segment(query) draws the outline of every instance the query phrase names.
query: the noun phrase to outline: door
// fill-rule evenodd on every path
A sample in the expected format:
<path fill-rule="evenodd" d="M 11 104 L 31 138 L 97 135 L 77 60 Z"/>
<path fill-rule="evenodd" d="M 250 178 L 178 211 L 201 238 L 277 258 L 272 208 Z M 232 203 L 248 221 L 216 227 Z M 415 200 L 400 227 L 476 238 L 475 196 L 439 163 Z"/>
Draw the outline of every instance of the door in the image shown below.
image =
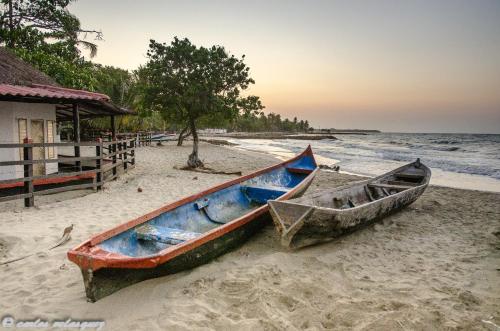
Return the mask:
<path fill-rule="evenodd" d="M 45 139 L 44 138 L 44 120 L 31 120 L 31 136 L 34 143 L 44 143 Z M 33 160 L 41 160 L 45 159 L 45 152 L 43 147 L 33 147 Z M 42 162 L 37 164 L 33 164 L 33 176 L 45 175 L 45 166 Z"/>

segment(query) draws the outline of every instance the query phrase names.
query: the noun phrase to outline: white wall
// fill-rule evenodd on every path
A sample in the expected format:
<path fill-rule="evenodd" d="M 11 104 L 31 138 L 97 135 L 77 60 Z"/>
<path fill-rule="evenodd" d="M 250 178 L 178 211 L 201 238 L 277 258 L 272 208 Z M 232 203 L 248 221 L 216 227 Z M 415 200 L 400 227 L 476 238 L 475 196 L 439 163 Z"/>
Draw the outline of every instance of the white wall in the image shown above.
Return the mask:
<path fill-rule="evenodd" d="M 44 120 L 44 130 L 45 142 L 47 142 L 47 120 L 56 121 L 56 110 L 55 105 L 48 104 L 26 103 L 0 101 L 0 144 L 9 143 L 19 143 L 18 123 L 17 119 L 27 119 L 27 127 L 28 137 L 31 138 L 31 120 Z M 24 172 L 22 166 L 0 166 L 0 179 L 6 179 L 19 178 L 23 177 Z M 0 148 L 0 161 L 15 161 L 20 160 L 20 154 L 18 149 L 14 148 Z M 58 167 L 57 163 L 46 163 L 46 174 L 54 173 L 58 171 Z M 57 147 L 55 149 L 54 157 L 57 157 Z M 46 150 L 46 158 L 48 158 L 48 151 Z M 56 132 L 53 133 L 55 138 Z"/>

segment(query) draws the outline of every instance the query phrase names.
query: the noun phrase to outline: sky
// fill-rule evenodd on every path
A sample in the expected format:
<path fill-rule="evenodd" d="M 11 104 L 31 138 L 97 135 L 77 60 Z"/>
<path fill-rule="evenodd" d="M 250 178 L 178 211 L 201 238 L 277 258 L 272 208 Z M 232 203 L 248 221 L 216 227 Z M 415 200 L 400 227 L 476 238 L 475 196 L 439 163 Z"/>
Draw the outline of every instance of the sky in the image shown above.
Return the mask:
<path fill-rule="evenodd" d="M 132 70 L 147 62 L 146 53 L 150 39 L 170 43 L 174 36 L 189 38 L 196 45 L 222 45 L 235 56 L 244 55 L 256 83 L 248 93 L 260 96 L 267 111 L 291 118 L 307 119 L 316 128 L 349 128 L 372 129 L 395 132 L 449 132 L 500 133 L 500 0 L 473 0 L 427 1 L 394 0 L 339 1 L 273 0 L 222 1 L 108 0 L 78 0 L 68 8 L 81 20 L 83 27 L 102 31 L 105 39 L 98 42 L 98 55 L 92 61 Z"/>

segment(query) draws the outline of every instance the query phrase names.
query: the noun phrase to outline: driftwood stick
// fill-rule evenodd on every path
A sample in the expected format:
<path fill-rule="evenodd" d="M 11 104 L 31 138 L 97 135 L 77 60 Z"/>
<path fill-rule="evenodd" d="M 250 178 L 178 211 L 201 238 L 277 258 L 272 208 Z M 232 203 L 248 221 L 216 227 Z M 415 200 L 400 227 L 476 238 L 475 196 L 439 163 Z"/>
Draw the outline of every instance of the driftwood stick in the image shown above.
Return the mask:
<path fill-rule="evenodd" d="M 53 245 L 47 249 L 45 250 L 51 250 L 62 245 L 70 240 L 71 237 L 70 234 L 73 228 L 73 224 L 71 224 L 71 226 L 65 228 L 65 229 L 61 238 Z M 32 253 L 23 256 L 0 262 L 0 265 L 3 265 L 22 260 L 31 256 L 35 255 L 44 251 L 44 250 Z"/>
<path fill-rule="evenodd" d="M 216 170 L 208 167 L 199 167 L 195 168 L 187 166 L 181 167 L 174 166 L 174 169 L 188 171 L 204 173 L 211 174 L 233 175 L 235 175 L 241 176 L 243 172 L 239 171 L 229 172 Z"/>

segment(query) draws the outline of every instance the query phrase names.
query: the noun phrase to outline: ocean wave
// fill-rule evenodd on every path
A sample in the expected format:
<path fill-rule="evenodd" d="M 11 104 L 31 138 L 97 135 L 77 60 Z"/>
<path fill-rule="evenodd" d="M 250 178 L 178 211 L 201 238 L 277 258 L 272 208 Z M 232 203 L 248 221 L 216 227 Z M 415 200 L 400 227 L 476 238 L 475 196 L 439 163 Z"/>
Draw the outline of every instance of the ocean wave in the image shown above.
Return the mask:
<path fill-rule="evenodd" d="M 432 168 L 455 173 L 462 173 L 500 179 L 500 135 L 482 135 L 422 134 L 378 134 L 365 136 L 342 136 L 343 140 L 333 141 L 326 140 L 320 141 L 260 141 L 253 144 L 262 144 L 266 148 L 274 148 L 285 149 L 297 154 L 310 143 L 315 153 L 322 156 L 332 158 L 339 161 L 339 165 L 347 171 L 372 175 L 380 174 L 381 169 L 388 170 L 404 163 L 411 162 L 420 157 L 423 162 Z"/>
<path fill-rule="evenodd" d="M 461 149 L 458 147 L 444 147 L 442 148 L 434 148 L 434 150 L 443 151 L 457 151 Z"/>
<path fill-rule="evenodd" d="M 438 141 L 433 141 L 433 143 L 438 144 L 460 144 L 461 142 L 453 140 L 436 140 Z"/>

